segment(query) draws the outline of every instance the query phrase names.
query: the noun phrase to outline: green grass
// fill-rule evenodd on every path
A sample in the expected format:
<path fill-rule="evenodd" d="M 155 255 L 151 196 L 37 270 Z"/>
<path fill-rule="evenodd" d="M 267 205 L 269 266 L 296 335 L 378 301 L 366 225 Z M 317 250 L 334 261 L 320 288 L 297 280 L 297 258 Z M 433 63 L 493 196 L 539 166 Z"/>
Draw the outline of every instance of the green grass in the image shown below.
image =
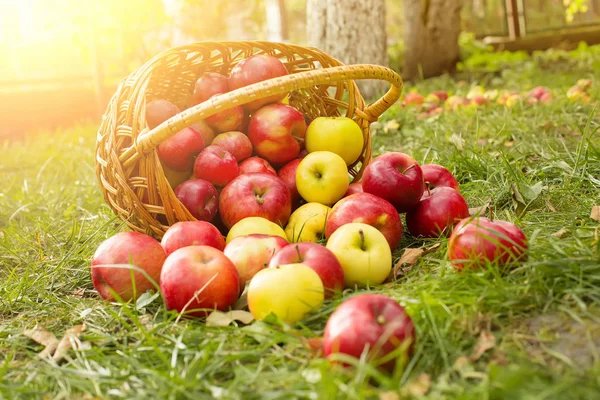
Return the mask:
<path fill-rule="evenodd" d="M 396 298 L 411 314 L 419 335 L 413 360 L 390 377 L 362 362 L 344 371 L 313 355 L 300 337 L 320 336 L 329 315 L 342 299 L 327 302 L 321 310 L 291 330 L 257 322 L 246 327 L 208 328 L 200 321 L 181 320 L 164 309 L 160 296 L 149 304 L 114 305 L 101 301 L 95 293 L 88 273 L 91 256 L 101 241 L 123 229 L 104 202 L 94 172 L 95 125 L 82 125 L 56 132 L 31 134 L 20 140 L 0 144 L 0 398 L 48 398 L 65 399 L 120 398 L 200 399 L 207 398 L 255 399 L 348 399 L 377 398 L 384 392 L 401 392 L 422 373 L 431 376 L 430 399 L 591 399 L 600 397 L 600 226 L 589 217 L 592 206 L 600 204 L 600 109 L 564 100 L 566 90 L 582 75 L 538 71 L 519 82 L 494 81 L 490 84 L 526 89 L 535 84 L 549 84 L 558 97 L 552 104 L 508 109 L 498 106 L 447 113 L 435 119 L 419 121 L 396 105 L 382 119 L 398 119 L 403 127 L 397 132 L 386 135 L 379 129 L 373 144 L 376 153 L 399 150 L 413 155 L 420 163 L 439 162 L 453 171 L 471 208 L 490 202 L 494 217 L 519 223 L 531 241 L 528 260 L 511 271 L 500 271 L 493 266 L 488 271 L 456 274 L 446 259 L 446 239 L 421 241 L 405 235 L 400 248 L 443 243 L 439 249 L 428 255 L 398 281 L 370 289 Z M 61 363 L 35 358 L 42 347 L 22 334 L 39 322 L 59 337 L 74 324 L 86 323 L 81 351 L 72 351 Z M 491 331 L 496 345 L 476 361 L 464 360 L 473 353 L 482 330 Z M 420 90 L 465 90 L 447 77 L 418 83 Z M 569 231 L 562 239 L 551 235 L 565 227 Z"/>

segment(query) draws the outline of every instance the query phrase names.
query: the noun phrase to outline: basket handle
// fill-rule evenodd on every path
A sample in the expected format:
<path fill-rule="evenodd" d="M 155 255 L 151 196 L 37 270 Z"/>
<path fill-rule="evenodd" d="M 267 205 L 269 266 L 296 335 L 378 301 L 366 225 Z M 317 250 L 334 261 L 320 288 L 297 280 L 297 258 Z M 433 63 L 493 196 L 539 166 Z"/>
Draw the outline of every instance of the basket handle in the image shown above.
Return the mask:
<path fill-rule="evenodd" d="M 125 168 L 129 167 L 142 155 L 154 150 L 160 143 L 187 127 L 221 111 L 240 105 L 246 104 L 257 99 L 310 87 L 348 80 L 374 79 L 387 81 L 392 85 L 383 96 L 364 110 L 361 116 L 370 121 L 376 121 L 380 115 L 399 99 L 404 84 L 399 74 L 386 67 L 368 64 L 356 64 L 317 69 L 287 75 L 256 83 L 213 97 L 178 114 L 153 129 L 137 137 L 133 144 L 122 153 L 119 160 Z"/>

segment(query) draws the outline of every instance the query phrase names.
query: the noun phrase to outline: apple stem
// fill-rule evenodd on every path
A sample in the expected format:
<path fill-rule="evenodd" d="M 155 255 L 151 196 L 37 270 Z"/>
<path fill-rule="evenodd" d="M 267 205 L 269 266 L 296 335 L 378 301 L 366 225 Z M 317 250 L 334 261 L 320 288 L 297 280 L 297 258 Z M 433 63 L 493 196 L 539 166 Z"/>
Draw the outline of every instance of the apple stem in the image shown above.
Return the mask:
<path fill-rule="evenodd" d="M 429 196 L 431 196 L 430 183 L 429 181 L 426 181 L 425 184 L 428 195 Z"/>
<path fill-rule="evenodd" d="M 403 169 L 402 174 L 404 174 L 408 171 L 416 167 L 416 164 L 413 164 L 411 165 L 404 170 Z"/>
<path fill-rule="evenodd" d="M 262 196 L 258 195 L 255 196 L 258 204 L 263 205 L 264 203 L 264 198 Z"/>
<path fill-rule="evenodd" d="M 379 325 L 381 325 L 385 324 L 386 321 L 384 316 L 383 315 L 379 315 L 376 320 Z"/>
<path fill-rule="evenodd" d="M 365 244 L 365 238 L 364 233 L 362 229 L 359 230 L 359 234 L 361 241 L 361 249 L 362 251 L 366 251 Z"/>
<path fill-rule="evenodd" d="M 303 261 L 302 258 L 299 248 L 299 247 L 297 244 L 295 247 L 298 257 L 298 262 L 302 262 Z"/>

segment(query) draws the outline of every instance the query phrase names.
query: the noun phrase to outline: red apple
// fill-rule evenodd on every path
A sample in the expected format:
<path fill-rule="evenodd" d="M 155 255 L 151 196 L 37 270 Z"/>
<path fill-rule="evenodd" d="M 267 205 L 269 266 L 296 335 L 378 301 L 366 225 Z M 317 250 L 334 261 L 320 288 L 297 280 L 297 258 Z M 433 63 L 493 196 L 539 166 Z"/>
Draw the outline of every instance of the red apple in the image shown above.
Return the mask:
<path fill-rule="evenodd" d="M 303 114 L 294 107 L 284 104 L 269 104 L 259 109 L 252 115 L 248 129 L 248 136 L 257 155 L 274 164 L 283 164 L 292 160 L 297 157 L 304 142 L 307 126 Z"/>
<path fill-rule="evenodd" d="M 410 92 L 406 94 L 404 101 L 405 106 L 412 105 L 421 105 L 424 101 L 424 97 L 420 94 L 416 92 Z"/>
<path fill-rule="evenodd" d="M 219 250 L 209 246 L 188 246 L 177 250 L 168 256 L 164 263 L 160 278 L 160 286 L 164 299 L 165 305 L 168 310 L 173 310 L 193 316 L 201 317 L 206 315 L 214 309 L 225 311 L 237 301 L 239 294 L 239 277 L 236 269 L 232 262 Z"/>
<path fill-rule="evenodd" d="M 439 99 L 439 100 L 443 102 L 447 100 L 448 98 L 448 92 L 444 91 L 436 91 L 431 93 Z"/>
<path fill-rule="evenodd" d="M 320 277 L 325 289 L 325 298 L 331 298 L 334 294 L 339 293 L 344 289 L 344 273 L 340 263 L 332 252 L 324 246 L 311 242 L 301 242 L 287 245 L 276 253 L 271 259 L 269 263 L 270 269 L 281 265 L 301 263 L 313 269 Z"/>
<path fill-rule="evenodd" d="M 387 201 L 374 195 L 367 193 L 357 193 L 342 199 L 335 204 L 327 218 L 325 234 L 328 239 L 339 227 L 348 223 L 357 222 L 368 224 L 378 229 L 385 237 L 392 251 L 397 247 L 401 239 L 403 230 L 402 223 L 397 210 Z"/>
<path fill-rule="evenodd" d="M 237 130 L 241 125 L 243 121 L 245 113 L 241 106 L 234 106 L 234 107 L 226 109 L 210 116 L 205 119 L 206 123 L 219 132 L 225 132 Z M 214 97 L 222 93 L 218 93 L 210 97 Z"/>
<path fill-rule="evenodd" d="M 257 272 L 266 267 L 273 256 L 281 249 L 288 245 L 288 241 L 279 236 L 275 236 L 262 234 L 252 234 L 244 236 L 239 236 L 230 241 L 225 248 L 224 253 L 233 263 L 238 271 L 239 277 L 240 290 L 243 291 L 246 284 Z"/>
<path fill-rule="evenodd" d="M 528 246 L 526 237 L 519 227 L 512 223 L 499 220 L 493 221 L 485 217 L 468 218 L 462 220 L 456 225 L 448 242 L 448 256 L 454 268 L 461 272 L 464 268 L 482 268 L 489 262 L 497 262 L 500 267 L 517 261 L 526 259 Z"/>
<path fill-rule="evenodd" d="M 194 166 L 194 174 L 196 178 L 205 180 L 216 186 L 224 186 L 238 175 L 239 171 L 236 159 L 227 151 L 216 145 L 212 145 L 205 148 L 197 157 Z"/>
<path fill-rule="evenodd" d="M 204 121 L 200 121 L 197 123 L 190 125 L 190 129 L 191 128 L 198 132 L 202 137 L 204 141 L 205 145 L 206 145 L 210 144 L 215 136 L 215 133 L 213 129 Z"/>
<path fill-rule="evenodd" d="M 259 157 L 250 157 L 239 164 L 239 174 L 264 173 L 273 175 L 277 177 L 277 173 L 275 170 L 270 164 L 269 162 Z"/>
<path fill-rule="evenodd" d="M 159 242 L 150 236 L 136 232 L 121 232 L 107 239 L 99 246 L 94 254 L 91 264 L 91 276 L 94 287 L 103 298 L 110 301 L 115 301 L 112 290 L 124 301 L 134 300 L 147 291 L 155 288 L 154 284 L 141 272 L 131 268 L 132 265 L 144 271 L 157 285 L 166 255 Z M 134 282 L 132 282 L 132 270 Z"/>
<path fill-rule="evenodd" d="M 415 159 L 406 154 L 398 152 L 391 152 L 379 156 L 372 161 L 365 169 L 362 180 L 362 185 L 364 192 L 370 193 L 382 198 L 392 203 L 400 213 L 406 212 L 416 206 L 420 200 L 425 189 L 422 171 Z"/>
<path fill-rule="evenodd" d="M 206 72 L 196 81 L 193 93 L 193 105 L 200 104 L 216 94 L 228 92 L 228 78 L 221 74 L 213 72 Z"/>
<path fill-rule="evenodd" d="M 146 120 L 149 129 L 153 129 L 162 123 L 166 121 L 172 117 L 180 113 L 180 109 L 174 104 L 166 100 L 158 99 L 150 101 L 146 104 L 145 113 Z"/>
<path fill-rule="evenodd" d="M 415 208 L 406 213 L 406 221 L 408 230 L 412 236 L 416 237 L 420 236 L 432 238 L 438 237 L 442 234 L 449 236 L 453 226 L 459 221 L 469 216 L 469 209 L 465 200 L 461 194 L 454 189 L 447 187 L 440 186 L 425 193 L 422 199 Z"/>
<path fill-rule="evenodd" d="M 347 191 L 344 197 L 347 197 L 353 194 L 359 193 L 363 193 L 362 183 L 360 182 L 353 182 L 355 183 L 350 183 Z"/>
<path fill-rule="evenodd" d="M 205 148 L 205 144 L 202 135 L 194 129 L 187 127 L 160 143 L 157 149 L 157 153 L 160 160 L 169 168 L 176 171 L 188 171 L 194 166 L 194 157 L 200 153 Z"/>
<path fill-rule="evenodd" d="M 215 216 L 218 210 L 218 193 L 214 186 L 209 182 L 201 179 L 186 180 L 176 188 L 174 192 L 176 196 L 181 202 L 190 212 L 196 219 L 206 221 L 211 221 Z"/>
<path fill-rule="evenodd" d="M 296 171 L 298 166 L 302 159 L 294 159 L 279 169 L 277 175 L 286 185 L 290 191 L 291 196 L 292 200 L 292 204 L 296 204 L 300 200 L 300 196 L 297 189 L 296 184 Z"/>
<path fill-rule="evenodd" d="M 336 308 L 326 323 L 323 340 L 325 356 L 329 358 L 336 353 L 346 354 L 360 360 L 362 353 L 367 352 L 367 360 L 378 364 L 382 363 L 381 359 L 392 354 L 393 358 L 380 366 L 387 370 L 392 372 L 396 364 L 396 358 L 411 357 L 416 341 L 416 332 L 411 318 L 397 301 L 387 296 L 379 294 L 361 294 L 346 300 Z"/>
<path fill-rule="evenodd" d="M 161 245 L 168 256 L 178 249 L 189 246 L 202 245 L 210 246 L 222 251 L 225 247 L 225 241 L 223 236 L 219 230 L 211 223 L 204 221 L 180 221 L 170 226 L 165 233 L 161 241 Z"/>
<path fill-rule="evenodd" d="M 214 138 L 211 144 L 221 147 L 232 154 L 236 159 L 238 163 L 246 159 L 252 155 L 253 150 L 252 145 L 248 137 L 244 133 L 237 131 L 231 131 L 229 132 L 221 133 Z"/>
<path fill-rule="evenodd" d="M 230 91 L 234 90 L 259 82 L 289 74 L 284 64 L 277 58 L 273 56 L 265 54 L 260 54 L 249 57 L 241 61 L 231 70 L 228 85 Z M 266 104 L 279 102 L 285 98 L 286 93 L 278 95 L 274 95 L 252 101 L 244 106 L 246 110 L 251 112 L 255 111 Z"/>
<path fill-rule="evenodd" d="M 455 189 L 456 191 L 460 191 L 459 184 L 451 172 L 443 166 L 435 164 L 425 164 L 420 166 L 422 171 L 424 181 L 428 188 L 433 189 L 437 187 L 449 187 Z"/>
<path fill-rule="evenodd" d="M 290 191 L 282 180 L 275 176 L 268 174 L 254 173 L 241 175 L 234 179 L 222 190 L 219 200 L 219 213 L 223 222 L 229 229 L 240 220 L 247 217 L 261 217 L 285 227 L 291 213 L 291 198 Z"/>

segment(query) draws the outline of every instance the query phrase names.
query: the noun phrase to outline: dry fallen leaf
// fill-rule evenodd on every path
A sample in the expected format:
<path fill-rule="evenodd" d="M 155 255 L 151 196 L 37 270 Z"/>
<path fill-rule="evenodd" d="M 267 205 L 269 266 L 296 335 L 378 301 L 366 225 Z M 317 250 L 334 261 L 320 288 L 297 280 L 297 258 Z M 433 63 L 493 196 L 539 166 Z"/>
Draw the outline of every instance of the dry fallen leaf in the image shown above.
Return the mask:
<path fill-rule="evenodd" d="M 513 147 L 514 143 L 514 141 L 506 141 L 505 143 L 504 141 L 504 146 L 507 147 Z"/>
<path fill-rule="evenodd" d="M 472 354 L 469 358 L 473 361 L 480 359 L 483 354 L 488 350 L 492 349 L 496 344 L 496 339 L 494 335 L 487 330 L 482 330 L 479 338 L 476 343 Z"/>
<path fill-rule="evenodd" d="M 465 367 L 470 364 L 469 358 L 468 358 L 465 356 L 461 356 L 457 358 L 453 365 L 453 368 L 459 370 Z"/>
<path fill-rule="evenodd" d="M 553 205 L 550 201 L 551 200 L 546 199 L 545 201 L 547 206 L 548 206 L 549 210 L 554 213 L 555 212 L 557 212 L 556 208 Z"/>
<path fill-rule="evenodd" d="M 306 345 L 308 346 L 312 353 L 314 357 L 320 357 L 324 355 L 323 338 L 321 337 L 313 337 L 315 338 L 303 339 Z"/>
<path fill-rule="evenodd" d="M 59 343 L 53 355 L 53 360 L 58 361 L 62 359 L 70 349 L 77 349 L 81 348 L 81 342 L 78 337 L 85 328 L 85 324 L 81 324 L 72 327 L 66 331 L 63 337 Z"/>
<path fill-rule="evenodd" d="M 207 317 L 206 322 L 206 326 L 217 326 L 221 327 L 228 326 L 232 322 L 236 320 L 241 322 L 247 325 L 252 322 L 254 318 L 250 312 L 241 310 L 234 310 L 225 313 L 218 311 L 214 311 Z"/>
<path fill-rule="evenodd" d="M 243 310 L 247 308 L 248 306 L 247 290 L 245 290 L 240 296 L 236 302 L 233 307 L 234 310 Z"/>
<path fill-rule="evenodd" d="M 472 216 L 483 216 L 488 210 L 491 205 L 492 201 L 490 198 L 483 206 L 469 208 L 469 215 Z"/>
<path fill-rule="evenodd" d="M 428 248 L 406 248 L 403 253 L 401 257 L 395 265 L 393 271 L 393 278 L 395 279 L 399 276 L 403 276 L 411 270 L 414 265 L 416 265 L 420 258 L 425 255 L 432 252 L 438 248 L 442 244 L 438 243 Z"/>
<path fill-rule="evenodd" d="M 567 236 L 570 231 L 565 227 L 563 227 L 558 231 L 556 232 L 551 234 L 551 236 L 561 239 Z"/>
<path fill-rule="evenodd" d="M 419 397 L 423 396 L 429 392 L 431 384 L 431 376 L 425 373 L 422 373 L 408 383 L 404 389 L 407 394 L 414 397 Z"/>
<path fill-rule="evenodd" d="M 400 400 L 400 395 L 396 392 L 390 391 L 386 391 L 388 392 L 381 392 L 379 395 L 379 400 Z"/>
<path fill-rule="evenodd" d="M 85 288 L 79 288 L 75 290 L 72 295 L 76 297 L 84 297 L 85 293 Z"/>
<path fill-rule="evenodd" d="M 591 218 L 596 221 L 600 222 L 600 206 L 593 206 L 591 211 L 590 218 Z"/>
<path fill-rule="evenodd" d="M 44 358 L 52 354 L 53 354 L 59 343 L 59 341 L 54 334 L 46 330 L 46 328 L 38 324 L 34 328 L 30 329 L 24 331 L 24 335 L 45 347 L 38 355 L 39 357 Z"/>

